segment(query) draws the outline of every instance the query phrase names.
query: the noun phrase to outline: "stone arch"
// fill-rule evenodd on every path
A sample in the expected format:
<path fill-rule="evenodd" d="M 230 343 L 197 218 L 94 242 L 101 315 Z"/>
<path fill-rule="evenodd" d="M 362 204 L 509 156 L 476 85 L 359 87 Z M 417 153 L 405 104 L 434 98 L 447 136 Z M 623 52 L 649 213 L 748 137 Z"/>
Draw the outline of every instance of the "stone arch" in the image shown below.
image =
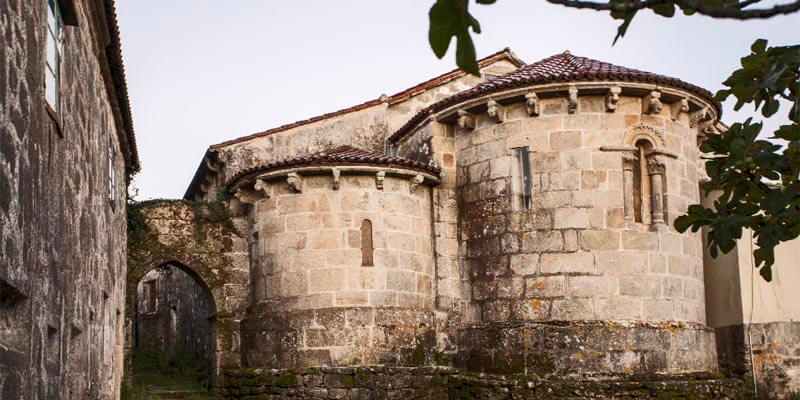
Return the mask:
<path fill-rule="evenodd" d="M 126 292 L 127 305 L 126 310 L 126 376 L 131 377 L 132 366 L 130 362 L 132 329 L 137 284 L 148 272 L 159 266 L 170 264 L 176 266 L 194 279 L 208 295 L 213 312 L 211 316 L 212 347 L 212 378 L 218 377 L 222 368 L 240 366 L 239 344 L 240 330 L 239 324 L 245 313 L 249 300 L 249 272 L 245 240 L 235 227 L 242 222 L 229 215 L 227 219 L 220 217 L 209 217 L 210 208 L 227 210 L 220 204 L 180 201 L 160 201 L 139 203 L 134 214 L 135 222 L 129 226 L 138 224 L 142 228 L 128 234 L 128 266 Z"/>
<path fill-rule="evenodd" d="M 621 143 L 627 146 L 634 146 L 640 140 L 645 140 L 649 141 L 654 149 L 657 148 L 666 146 L 665 136 L 663 131 L 653 126 L 642 123 L 637 123 L 629 128 L 624 134 Z"/>

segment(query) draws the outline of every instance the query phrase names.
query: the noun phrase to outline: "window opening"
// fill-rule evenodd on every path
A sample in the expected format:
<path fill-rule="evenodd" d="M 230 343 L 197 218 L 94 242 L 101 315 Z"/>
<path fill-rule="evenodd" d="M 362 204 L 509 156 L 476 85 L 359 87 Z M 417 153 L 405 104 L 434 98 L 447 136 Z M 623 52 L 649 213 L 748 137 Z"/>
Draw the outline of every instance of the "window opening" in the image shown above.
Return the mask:
<path fill-rule="evenodd" d="M 512 149 L 512 192 L 514 204 L 514 209 L 519 210 L 530 210 L 532 207 L 532 181 L 530 165 L 530 157 L 529 148 L 526 146 Z"/>
<path fill-rule="evenodd" d="M 156 290 L 156 280 L 151 280 L 144 283 L 144 289 L 146 302 L 145 307 L 146 312 L 155 312 L 156 310 L 157 293 Z"/>
<path fill-rule="evenodd" d="M 47 0 L 48 6 L 47 22 L 46 45 L 45 92 L 47 103 L 52 111 L 59 113 L 60 66 L 62 55 L 63 31 L 64 33 L 62 16 L 58 4 L 58 0 Z"/>
<path fill-rule="evenodd" d="M 652 147 L 649 141 L 645 140 L 640 140 L 635 143 L 637 150 L 637 158 L 634 162 L 633 175 L 633 194 L 634 216 L 635 222 L 642 223 L 650 223 L 650 196 L 651 192 L 650 181 L 648 174 L 647 156 Z"/>
<path fill-rule="evenodd" d="M 361 239 L 362 261 L 362 266 L 374 266 L 373 253 L 373 249 L 372 224 L 370 220 L 364 219 L 361 224 Z"/>

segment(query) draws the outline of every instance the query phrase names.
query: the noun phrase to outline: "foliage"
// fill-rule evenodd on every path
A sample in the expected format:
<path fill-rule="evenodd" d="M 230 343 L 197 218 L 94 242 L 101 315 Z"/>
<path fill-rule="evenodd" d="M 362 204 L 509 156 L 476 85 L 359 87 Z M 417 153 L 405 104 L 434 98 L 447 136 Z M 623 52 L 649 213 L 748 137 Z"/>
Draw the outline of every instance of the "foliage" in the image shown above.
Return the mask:
<path fill-rule="evenodd" d="M 589 9 L 609 12 L 612 18 L 622 20 L 614 39 L 614 43 L 625 34 L 637 12 L 644 10 L 650 10 L 656 14 L 667 18 L 675 16 L 677 7 L 686 15 L 699 14 L 714 18 L 746 20 L 768 18 L 773 16 L 789 14 L 800 10 L 800 0 L 764 8 L 752 8 L 763 0 L 610 0 L 606 2 L 598 2 L 582 0 L 546 0 L 551 3 L 579 9 Z M 476 76 L 480 76 L 474 45 L 469 30 L 479 35 L 481 31 L 479 22 L 469 12 L 469 0 L 437 0 L 429 12 L 429 43 L 435 55 L 440 59 L 445 55 L 454 36 L 456 37 L 456 64 L 463 70 Z M 475 0 L 478 4 L 493 5 L 497 0 Z"/>
<path fill-rule="evenodd" d="M 203 393 L 210 389 L 210 377 L 208 369 L 187 353 L 178 345 L 175 351 L 165 352 L 135 351 L 132 356 L 133 380 L 133 385 L 122 385 L 122 399 L 132 400 L 147 399 L 161 399 L 157 395 L 148 392 L 148 388 L 155 387 L 172 390 L 197 391 Z M 199 400 L 210 400 L 216 398 L 205 394 L 197 394 L 190 397 L 183 397 Z"/>
<path fill-rule="evenodd" d="M 741 60 L 742 68 L 735 71 L 724 83 L 729 89 L 719 90 L 717 100 L 724 100 L 733 94 L 737 99 L 735 110 L 750 102 L 765 118 L 774 115 L 780 108 L 779 97 L 793 101 L 789 113 L 790 124 L 784 125 L 774 132 L 771 139 L 783 139 L 789 143 L 781 155 L 781 146 L 772 141 L 757 139 L 763 124 L 753 123 L 749 117 L 744 123 L 735 123 L 724 133 L 708 135 L 699 149 L 714 157 L 705 164 L 710 180 L 703 185 L 707 193 L 719 189 L 722 193 L 711 208 L 695 205 L 690 206 L 687 214 L 675 220 L 675 228 L 682 233 L 691 227 L 694 232 L 705 226 L 709 227 L 708 238 L 711 255 L 715 258 L 719 250 L 726 253 L 732 250 L 745 228 L 753 231 L 758 247 L 754 252 L 756 266 L 765 280 L 771 281 L 775 245 L 796 238 L 800 233 L 800 124 L 800 46 L 768 47 L 766 40 L 757 40 L 751 47 L 752 53 Z"/>
<path fill-rule="evenodd" d="M 715 158 L 705 163 L 710 180 L 703 185 L 707 193 L 719 190 L 722 194 L 711 209 L 698 205 L 690 206 L 687 214 L 674 221 L 676 229 L 683 232 L 690 228 L 694 231 L 707 227 L 711 255 L 715 257 L 720 250 L 725 253 L 732 250 L 745 229 L 752 230 L 758 246 L 754 252 L 755 264 L 764 280 L 771 281 L 775 245 L 796 238 L 800 233 L 800 189 L 798 179 L 800 170 L 800 46 L 767 47 L 767 40 L 759 39 L 751 47 L 751 54 L 741 59 L 742 69 L 735 70 L 723 84 L 728 88 L 718 91 L 716 99 L 722 101 L 733 95 L 736 99 L 735 110 L 749 103 L 767 119 L 778 113 L 781 99 L 790 102 L 789 123 L 776 130 L 770 139 L 787 141 L 785 148 L 772 141 L 757 139 L 763 125 L 748 119 L 741 123 L 735 123 L 722 134 L 708 134 L 699 149 Z M 551 3 L 574 8 L 607 11 L 612 18 L 621 20 L 614 42 L 623 36 L 638 11 L 649 10 L 663 17 L 674 17 L 677 8 L 687 15 L 699 14 L 715 18 L 745 20 L 789 14 L 800 10 L 800 0 L 755 9 L 763 0 L 611 0 L 598 2 L 582 0 L 546 0 Z M 475 75 L 480 75 L 469 30 L 480 33 L 479 23 L 468 11 L 469 0 L 437 0 L 430 12 L 430 43 L 437 57 L 444 57 L 453 36 L 457 38 L 456 61 L 460 68 Z M 494 0 L 475 0 L 480 4 L 493 4 Z"/>

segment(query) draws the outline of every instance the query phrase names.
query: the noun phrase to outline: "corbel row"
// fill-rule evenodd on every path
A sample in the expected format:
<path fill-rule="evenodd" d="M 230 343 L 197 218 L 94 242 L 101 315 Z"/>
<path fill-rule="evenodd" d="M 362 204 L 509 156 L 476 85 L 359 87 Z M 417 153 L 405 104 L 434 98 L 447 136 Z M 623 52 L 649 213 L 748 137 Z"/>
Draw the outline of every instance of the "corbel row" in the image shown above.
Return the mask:
<path fill-rule="evenodd" d="M 661 99 L 662 91 L 656 87 L 645 95 L 642 99 L 642 113 L 646 115 L 655 115 L 660 114 L 664 107 Z M 503 123 L 507 118 L 507 108 L 492 98 L 486 102 L 488 116 L 497 123 Z M 541 100 L 536 91 L 530 90 L 525 95 L 526 112 L 530 116 L 541 116 Z M 618 107 L 622 88 L 617 85 L 609 88 L 605 95 L 605 111 L 614 113 Z M 477 123 L 477 116 L 465 110 L 457 110 L 457 124 L 461 129 L 474 130 Z M 676 101 L 668 104 L 672 120 L 677 120 L 681 113 L 688 113 L 690 109 L 688 97 L 684 97 Z M 714 116 L 710 109 L 706 107 L 690 116 L 690 123 L 694 126 L 712 121 Z M 579 90 L 574 84 L 567 87 L 567 99 L 568 113 L 573 114 L 577 111 Z"/>
<path fill-rule="evenodd" d="M 256 179 L 252 190 L 245 189 L 240 187 L 235 191 L 234 195 L 241 203 L 252 204 L 261 199 L 268 199 L 272 197 L 272 192 L 269 185 L 263 179 Z M 286 182 L 291 190 L 296 193 L 302 193 L 304 188 L 304 180 L 303 176 L 295 172 L 286 175 Z M 339 190 L 341 186 L 341 169 L 334 167 L 331 168 L 332 190 Z M 375 175 L 376 190 L 384 190 L 386 171 L 377 171 Z M 424 182 L 424 176 L 420 174 L 410 177 L 410 191 L 413 192 Z"/>

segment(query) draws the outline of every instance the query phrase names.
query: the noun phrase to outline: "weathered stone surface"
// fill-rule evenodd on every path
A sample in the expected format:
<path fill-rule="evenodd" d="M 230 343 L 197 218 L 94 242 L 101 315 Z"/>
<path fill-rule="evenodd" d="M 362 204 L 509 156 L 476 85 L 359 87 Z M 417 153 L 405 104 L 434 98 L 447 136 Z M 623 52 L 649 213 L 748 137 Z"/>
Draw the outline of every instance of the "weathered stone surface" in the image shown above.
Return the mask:
<path fill-rule="evenodd" d="M 123 369 L 122 336 L 125 303 L 126 171 L 138 169 L 134 143 L 128 143 L 127 133 L 133 134 L 122 98 L 127 96 L 124 79 L 114 74 L 121 66 L 115 56 L 116 37 L 106 6 L 113 12 L 113 5 L 80 0 L 70 1 L 79 24 L 64 26 L 58 97 L 50 114 L 45 94 L 45 68 L 48 1 L 0 1 L 0 399 L 118 399 Z"/>

